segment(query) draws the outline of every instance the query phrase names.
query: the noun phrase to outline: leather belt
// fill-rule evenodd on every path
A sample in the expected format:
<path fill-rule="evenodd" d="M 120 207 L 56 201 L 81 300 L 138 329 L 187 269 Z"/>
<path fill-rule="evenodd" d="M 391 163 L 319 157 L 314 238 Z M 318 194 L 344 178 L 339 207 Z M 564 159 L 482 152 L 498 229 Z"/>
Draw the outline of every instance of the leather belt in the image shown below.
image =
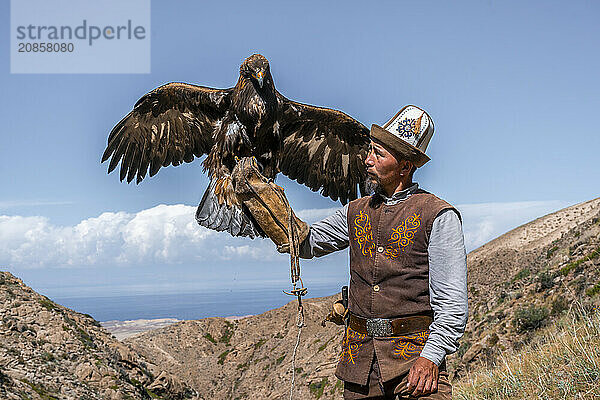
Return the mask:
<path fill-rule="evenodd" d="M 427 330 L 434 319 L 429 316 L 414 316 L 392 319 L 377 318 L 369 319 L 350 314 L 349 321 L 349 327 L 353 330 L 362 334 L 366 334 L 371 337 L 385 337 L 406 335 Z"/>

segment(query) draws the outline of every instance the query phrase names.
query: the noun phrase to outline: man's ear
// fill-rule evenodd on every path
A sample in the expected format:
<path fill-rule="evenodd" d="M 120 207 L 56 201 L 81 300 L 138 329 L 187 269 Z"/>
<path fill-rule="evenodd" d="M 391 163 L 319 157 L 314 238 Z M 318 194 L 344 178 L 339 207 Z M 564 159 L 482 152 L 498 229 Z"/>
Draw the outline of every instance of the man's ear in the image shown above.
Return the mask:
<path fill-rule="evenodd" d="M 401 176 L 406 176 L 410 174 L 413 169 L 414 165 L 411 161 L 407 160 L 402 160 L 400 163 L 400 172 Z"/>

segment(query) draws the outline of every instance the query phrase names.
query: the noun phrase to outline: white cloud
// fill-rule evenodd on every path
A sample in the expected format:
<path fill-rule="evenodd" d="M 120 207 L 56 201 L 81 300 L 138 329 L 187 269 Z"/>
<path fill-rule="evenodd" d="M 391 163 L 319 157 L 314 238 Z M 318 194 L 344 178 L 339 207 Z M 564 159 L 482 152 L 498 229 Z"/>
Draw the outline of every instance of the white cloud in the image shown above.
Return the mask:
<path fill-rule="evenodd" d="M 275 260 L 278 256 L 275 246 L 268 241 L 264 241 L 256 241 L 251 244 L 237 246 L 225 245 L 222 251 L 222 258 L 227 260 L 234 259 L 239 259 L 246 260 L 250 259 L 254 260 L 269 261 Z M 268 243 L 268 247 L 264 245 Z"/>
<path fill-rule="evenodd" d="M 458 205 L 457 208 L 461 213 L 463 221 L 463 228 L 467 250 L 470 251 L 478 247 L 508 231 L 532 220 L 547 214 L 565 208 L 571 204 L 563 201 L 528 201 L 526 202 L 484 203 Z"/>
<path fill-rule="evenodd" d="M 56 226 L 44 217 L 0 216 L 0 265 L 25 268 L 38 267 L 81 267 L 103 265 L 137 266 L 222 261 L 273 261 L 282 259 L 269 240 L 234 238 L 228 234 L 215 232 L 198 226 L 194 218 L 195 207 L 180 205 L 161 205 L 133 214 L 122 212 L 106 212 L 97 217 L 86 219 L 73 226 Z M 513 228 L 552 211 L 566 207 L 568 203 L 557 201 L 468 204 L 457 206 L 463 217 L 463 225 L 467 250 L 471 250 Z M 297 214 L 306 221 L 313 222 L 334 213 L 337 208 L 299 210 Z"/>
<path fill-rule="evenodd" d="M 195 207 L 180 205 L 161 205 L 133 214 L 122 212 L 106 212 L 97 217 L 84 220 L 74 226 L 55 226 L 45 217 L 0 216 L 0 263 L 16 267 L 56 267 L 103 265 L 113 265 L 176 264 L 203 261 L 238 259 L 242 260 L 255 259 L 261 260 L 271 257 L 274 249 L 269 240 L 256 240 L 249 246 L 248 239 L 231 237 L 226 233 L 215 232 L 199 226 L 194 219 Z"/>
<path fill-rule="evenodd" d="M 297 216 L 308 223 L 312 223 L 322 219 L 334 213 L 334 212 L 340 208 L 326 208 L 322 209 L 308 209 L 300 210 L 296 212 Z"/>

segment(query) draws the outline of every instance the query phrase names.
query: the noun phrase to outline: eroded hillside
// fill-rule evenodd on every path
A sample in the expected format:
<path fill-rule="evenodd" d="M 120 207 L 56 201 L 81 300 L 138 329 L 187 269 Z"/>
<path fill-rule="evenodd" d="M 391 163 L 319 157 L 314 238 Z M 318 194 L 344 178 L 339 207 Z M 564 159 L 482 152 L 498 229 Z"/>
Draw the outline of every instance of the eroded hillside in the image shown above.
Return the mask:
<path fill-rule="evenodd" d="M 154 360 L 163 367 L 198 390 L 202 398 L 207 399 L 280 399 L 289 396 L 292 373 L 291 365 L 293 350 L 297 337 L 297 304 L 295 300 L 283 307 L 258 315 L 232 321 L 222 318 L 210 318 L 194 321 L 186 321 L 138 335 L 126 340 L 135 350 Z M 324 398 L 341 398 L 342 384 L 333 376 L 341 346 L 343 329 L 330 324 L 323 328 L 320 323 L 328 312 L 331 304 L 337 296 L 305 300 L 305 322 L 296 356 L 296 399 Z"/>
<path fill-rule="evenodd" d="M 459 374 L 478 365 L 491 363 L 505 350 L 516 349 L 530 340 L 536 329 L 547 324 L 577 302 L 587 307 L 593 307 L 599 303 L 600 281 L 600 198 L 570 207 L 540 218 L 515 229 L 468 254 L 469 279 L 468 277 L 470 317 L 460 350 L 449 359 L 452 370 Z"/>
<path fill-rule="evenodd" d="M 173 399 L 196 398 L 195 392 L 152 362 L 137 354 L 128 346 L 118 341 L 90 316 L 78 313 L 57 304 L 37 293 L 9 273 L 0 271 L 0 399 L 145 399 L 156 398 Z"/>

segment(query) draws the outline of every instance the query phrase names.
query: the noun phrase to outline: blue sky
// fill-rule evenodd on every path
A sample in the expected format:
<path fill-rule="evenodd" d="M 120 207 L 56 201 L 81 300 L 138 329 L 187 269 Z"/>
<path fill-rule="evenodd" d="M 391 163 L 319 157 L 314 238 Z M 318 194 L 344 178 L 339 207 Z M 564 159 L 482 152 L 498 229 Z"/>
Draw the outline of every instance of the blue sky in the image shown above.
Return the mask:
<path fill-rule="evenodd" d="M 287 279 L 287 258 L 275 254 L 270 242 L 232 238 L 197 228 L 191 216 L 208 182 L 201 170 L 201 161 L 161 170 L 158 175 L 137 185 L 120 183 L 116 174 L 106 175 L 107 165 L 99 163 L 110 130 L 144 93 L 169 81 L 182 81 L 214 87 L 231 87 L 237 80 L 239 63 L 256 51 L 268 57 L 277 89 L 292 100 L 343 110 L 366 125 L 384 122 L 405 104 L 417 104 L 430 112 L 437 129 L 427 152 L 433 159 L 414 176 L 420 185 L 459 207 L 464 214 L 466 240 L 471 249 L 511 228 L 550 211 L 598 196 L 600 139 L 595 118 L 600 105 L 600 66 L 598 10 L 597 2 L 520 1 L 320 2 L 165 2 L 153 1 L 151 13 L 151 74 L 10 74 L 10 41 L 0 40 L 0 111 L 3 123 L 0 157 L 0 267 L 21 276 L 29 284 L 52 295 L 129 291 L 192 290 L 209 285 L 221 287 Z M 313 220 L 339 205 L 281 176 L 292 205 Z M 348 264 L 345 253 L 306 263 L 305 272 L 312 280 L 344 281 Z M 9 1 L 0 2 L 5 38 L 10 36 Z"/>

